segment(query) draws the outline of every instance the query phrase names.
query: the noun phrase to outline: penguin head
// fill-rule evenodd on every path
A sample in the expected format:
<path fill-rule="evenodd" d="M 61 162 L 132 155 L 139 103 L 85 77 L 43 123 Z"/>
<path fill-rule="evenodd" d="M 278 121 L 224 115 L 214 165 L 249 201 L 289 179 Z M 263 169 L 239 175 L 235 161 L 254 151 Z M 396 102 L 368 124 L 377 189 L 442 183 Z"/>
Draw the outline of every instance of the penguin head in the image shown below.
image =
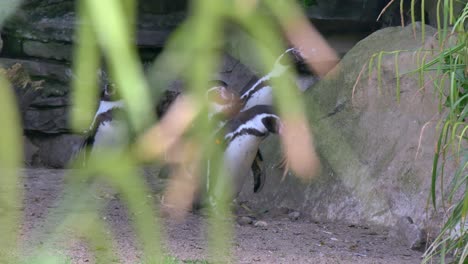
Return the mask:
<path fill-rule="evenodd" d="M 101 93 L 101 100 L 110 102 L 112 101 L 116 101 L 120 100 L 115 84 L 111 82 L 107 82 L 109 83 L 106 83 L 102 92 Z"/>
<path fill-rule="evenodd" d="M 275 114 L 269 114 L 262 118 L 261 121 L 267 131 L 271 133 L 277 134 L 281 134 L 283 129 L 283 125 L 279 117 Z"/>
<path fill-rule="evenodd" d="M 277 58 L 277 59 L 270 74 L 272 76 L 270 77 L 275 77 L 279 76 L 285 72 L 290 66 L 294 66 L 305 63 L 304 62 L 304 57 L 302 52 L 297 48 L 289 48 Z"/>
<path fill-rule="evenodd" d="M 210 117 L 217 115 L 223 115 L 225 119 L 234 115 L 239 112 L 241 106 L 240 101 L 240 96 L 233 90 L 228 88 L 228 86 L 225 82 L 220 80 L 216 80 L 211 82 L 211 88 L 206 92 L 206 96 L 208 101 L 210 105 Z"/>
<path fill-rule="evenodd" d="M 275 65 L 280 65 L 284 67 L 288 67 L 290 65 L 295 65 L 304 63 L 305 56 L 304 55 L 299 48 L 293 48 L 288 48 L 284 53 L 279 56 L 275 63 Z"/>
<path fill-rule="evenodd" d="M 239 113 L 227 123 L 224 129 L 225 133 L 225 140 L 229 142 L 240 136 L 252 136 L 261 140 L 271 133 L 277 134 L 281 134 L 283 129 L 283 125 L 279 116 L 275 114 L 272 107 L 268 105 L 257 105 Z"/>

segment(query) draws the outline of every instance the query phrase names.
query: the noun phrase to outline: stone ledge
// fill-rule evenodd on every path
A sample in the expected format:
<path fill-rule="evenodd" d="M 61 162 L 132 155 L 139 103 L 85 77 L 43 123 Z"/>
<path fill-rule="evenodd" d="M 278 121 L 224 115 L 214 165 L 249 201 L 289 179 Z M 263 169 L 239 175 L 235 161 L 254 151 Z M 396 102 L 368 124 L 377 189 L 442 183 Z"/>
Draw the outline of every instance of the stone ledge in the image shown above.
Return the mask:
<path fill-rule="evenodd" d="M 8 67 L 16 63 L 21 63 L 31 76 L 52 79 L 65 83 L 67 83 L 71 80 L 72 74 L 71 70 L 69 67 L 62 64 L 50 62 L 38 61 L 20 59 L 0 58 L 0 65 Z"/>
<path fill-rule="evenodd" d="M 38 41 L 26 40 L 23 43 L 23 52 L 27 55 L 32 57 L 36 57 L 48 59 L 61 60 L 72 61 L 72 46 L 70 45 L 60 43 L 48 42 L 46 43 Z"/>

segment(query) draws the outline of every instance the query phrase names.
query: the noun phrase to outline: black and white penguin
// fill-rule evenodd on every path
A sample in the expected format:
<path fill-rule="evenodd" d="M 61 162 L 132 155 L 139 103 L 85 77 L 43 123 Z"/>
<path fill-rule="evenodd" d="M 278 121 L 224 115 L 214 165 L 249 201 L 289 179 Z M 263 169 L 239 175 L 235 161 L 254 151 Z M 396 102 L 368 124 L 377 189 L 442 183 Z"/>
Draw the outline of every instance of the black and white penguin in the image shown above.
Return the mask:
<path fill-rule="evenodd" d="M 207 117 L 212 124 L 214 130 L 209 133 L 214 136 L 214 135 L 218 133 L 229 118 L 238 113 L 240 109 L 239 96 L 233 89 L 230 89 L 227 83 L 221 80 L 214 80 L 209 83 L 210 87 L 205 94 L 206 103 L 208 106 L 208 115 Z M 170 107 L 183 92 L 167 90 L 161 97 L 156 107 L 156 112 L 159 119 L 163 118 Z M 178 166 L 178 164 L 169 164 L 169 166 L 165 167 L 161 170 L 162 175 L 159 176 L 165 178 L 169 172 L 167 169 L 172 170 L 174 166 Z M 207 165 L 209 168 L 209 161 L 207 161 Z M 209 181 L 207 181 L 207 185 L 209 185 Z"/>
<path fill-rule="evenodd" d="M 275 114 L 272 107 L 267 105 L 256 105 L 240 113 L 226 123 L 222 130 L 224 134 L 223 140 L 225 148 L 224 153 L 224 164 L 232 183 L 234 197 L 237 197 L 240 192 L 246 177 L 251 174 L 252 166 L 256 157 L 261 142 L 271 133 L 277 134 L 282 132 L 282 124 L 279 116 Z M 214 187 L 216 189 L 214 192 L 215 197 L 220 195 L 223 189 Z"/>
<path fill-rule="evenodd" d="M 243 88 L 240 93 L 240 99 L 243 106 L 241 110 L 242 112 L 256 105 L 273 105 L 273 93 L 272 88 L 270 83 L 269 83 L 272 79 L 281 77 L 284 73 L 290 69 L 290 67 L 300 63 L 303 63 L 304 59 L 302 54 L 299 49 L 295 48 L 289 48 L 277 58 L 274 65 L 272 69 L 269 73 L 264 76 L 260 78 L 254 76 Z M 290 61 L 293 63 L 288 63 Z"/>
<path fill-rule="evenodd" d="M 273 91 L 270 82 L 272 79 L 281 77 L 291 67 L 298 64 L 304 63 L 304 57 L 298 48 L 289 48 L 277 58 L 271 71 L 263 77 L 259 78 L 255 76 L 244 86 L 240 93 L 241 112 L 258 105 L 273 105 Z M 254 187 L 253 189 L 255 193 L 261 191 L 266 177 L 262 169 L 263 158 L 259 149 L 252 164 L 252 173 L 254 180 Z M 290 64 L 288 60 L 290 60 Z"/>
<path fill-rule="evenodd" d="M 113 84 L 106 84 L 101 94 L 100 102 L 92 123 L 87 133 L 87 135 L 80 149 L 80 150 L 85 152 L 85 159 L 89 158 L 87 154 L 92 155 L 101 147 L 118 149 L 123 148 L 128 144 L 130 135 L 128 124 L 123 118 L 123 111 L 125 111 L 125 106 L 123 100 L 120 99 Z"/>

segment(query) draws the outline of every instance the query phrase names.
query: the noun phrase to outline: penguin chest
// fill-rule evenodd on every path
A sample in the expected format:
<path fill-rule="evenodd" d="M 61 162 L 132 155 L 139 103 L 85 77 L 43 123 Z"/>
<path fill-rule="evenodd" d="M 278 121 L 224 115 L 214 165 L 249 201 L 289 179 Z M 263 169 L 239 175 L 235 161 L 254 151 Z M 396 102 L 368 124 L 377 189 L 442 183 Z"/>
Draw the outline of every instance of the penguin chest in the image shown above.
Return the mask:
<path fill-rule="evenodd" d="M 246 102 L 244 107 L 242 108 L 245 110 L 257 105 L 271 105 L 273 104 L 273 100 L 272 87 L 270 86 L 263 86 L 262 88 L 256 91 L 250 96 Z"/>
<path fill-rule="evenodd" d="M 128 139 L 128 135 L 126 126 L 123 121 L 115 120 L 105 121 L 100 124 L 97 129 L 94 142 L 93 149 L 98 148 L 118 148 L 123 146 L 127 143 Z"/>
<path fill-rule="evenodd" d="M 224 157 L 225 166 L 228 172 L 233 177 L 243 177 L 250 173 L 250 169 L 256 155 L 261 140 L 259 138 L 252 136 L 240 136 L 232 141 L 228 146 L 225 152 Z"/>

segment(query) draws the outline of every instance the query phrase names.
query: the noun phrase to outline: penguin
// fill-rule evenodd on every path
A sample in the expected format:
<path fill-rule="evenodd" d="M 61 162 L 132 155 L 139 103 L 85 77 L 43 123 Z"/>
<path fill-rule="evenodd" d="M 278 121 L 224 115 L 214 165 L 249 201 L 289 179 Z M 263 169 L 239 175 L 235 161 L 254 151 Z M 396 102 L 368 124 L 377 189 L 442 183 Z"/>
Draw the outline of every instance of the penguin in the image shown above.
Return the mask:
<path fill-rule="evenodd" d="M 207 117 L 214 130 L 210 132 L 211 137 L 217 134 L 226 122 L 231 117 L 239 112 L 240 108 L 240 102 L 239 95 L 232 89 L 230 89 L 227 83 L 221 80 L 214 80 L 209 82 L 210 88 L 205 93 L 205 97 L 208 108 L 208 113 Z M 158 119 L 163 118 L 172 104 L 173 104 L 182 93 L 178 91 L 166 90 L 156 106 L 156 111 Z M 166 178 L 169 171 L 173 169 L 174 166 L 178 166 L 178 164 L 169 164 L 169 166 L 162 168 L 160 176 L 162 178 Z M 207 165 L 209 168 L 209 161 L 207 161 Z M 206 184 L 209 184 L 208 180 Z"/>
<path fill-rule="evenodd" d="M 273 105 L 273 91 L 269 81 L 274 78 L 280 78 L 291 66 L 305 63 L 304 62 L 304 57 L 299 49 L 295 48 L 289 48 L 278 57 L 275 62 L 271 71 L 263 77 L 259 78 L 255 76 L 241 89 L 240 98 L 241 111 L 245 111 L 257 105 Z M 252 165 L 252 175 L 254 179 L 254 185 L 253 189 L 254 193 L 260 192 L 264 184 L 266 175 L 263 172 L 262 167 L 263 157 L 259 149 Z M 292 64 L 288 63 L 288 59 L 292 59 Z"/>
<path fill-rule="evenodd" d="M 273 97 L 272 88 L 269 83 L 272 79 L 281 77 L 285 72 L 289 70 L 291 66 L 298 64 L 303 63 L 304 59 L 302 54 L 299 49 L 295 48 L 289 48 L 277 58 L 274 64 L 272 69 L 269 73 L 262 77 L 258 78 L 254 76 L 241 90 L 240 95 L 241 93 L 240 99 L 243 106 L 242 107 L 241 111 L 244 111 L 256 105 L 273 105 Z M 292 64 L 288 63 L 288 59 L 292 58 Z"/>
<path fill-rule="evenodd" d="M 123 114 L 125 110 L 124 102 L 119 97 L 113 84 L 107 84 L 101 93 L 101 97 L 98 109 L 91 125 L 87 132 L 87 136 L 79 150 L 87 149 L 85 152 L 85 159 L 90 154 L 94 153 L 99 146 L 111 147 L 118 149 L 127 146 L 130 142 L 130 131 Z M 210 89 L 207 90 L 206 97 L 209 103 L 209 113 L 208 118 L 216 122 L 215 126 L 217 131 L 231 115 L 238 112 L 240 108 L 239 97 L 232 89 L 228 89 L 228 85 L 224 82 L 220 80 L 215 80 L 210 83 Z M 156 106 L 156 113 L 158 118 L 162 118 L 166 113 L 169 108 L 181 93 L 167 90 L 165 92 Z"/>
<path fill-rule="evenodd" d="M 125 106 L 123 101 L 118 95 L 114 84 L 108 83 L 105 86 L 101 94 L 99 105 L 93 120 L 87 132 L 87 135 L 80 148 L 80 151 L 84 152 L 85 160 L 89 158 L 89 155 L 93 155 L 100 147 L 111 147 L 117 149 L 125 147 L 129 141 L 130 134 L 128 124 L 123 118 L 123 113 L 125 110 Z"/>
<path fill-rule="evenodd" d="M 224 148 L 223 161 L 227 172 L 232 184 L 234 197 L 237 197 L 241 190 L 246 177 L 251 174 L 252 166 L 258 152 L 260 143 L 270 134 L 281 134 L 283 126 L 279 116 L 274 112 L 272 107 L 268 105 L 257 105 L 241 112 L 227 122 L 221 131 L 224 135 L 223 140 Z M 215 188 L 214 196 L 219 198 L 220 192 L 223 192 L 222 188 Z"/>

